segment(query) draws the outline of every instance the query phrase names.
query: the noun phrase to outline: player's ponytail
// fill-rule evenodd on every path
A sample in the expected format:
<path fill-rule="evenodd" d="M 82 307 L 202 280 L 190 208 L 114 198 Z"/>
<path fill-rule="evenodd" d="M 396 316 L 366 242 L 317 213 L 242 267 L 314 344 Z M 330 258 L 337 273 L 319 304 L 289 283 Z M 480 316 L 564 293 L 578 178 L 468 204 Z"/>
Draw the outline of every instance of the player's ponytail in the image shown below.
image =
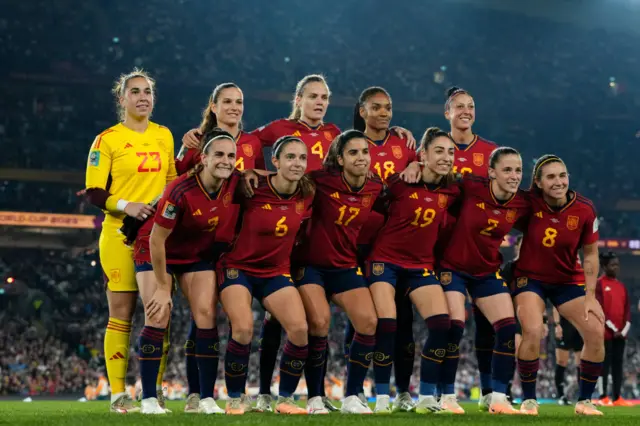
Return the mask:
<path fill-rule="evenodd" d="M 449 111 L 450 105 L 452 101 L 457 95 L 461 94 L 465 94 L 469 95 L 469 94 L 466 90 L 459 87 L 453 86 L 445 91 L 445 95 L 446 99 L 444 107 L 445 111 Z"/>
<path fill-rule="evenodd" d="M 377 86 L 373 86 L 364 90 L 361 94 L 356 104 L 354 109 L 353 120 L 353 129 L 361 132 L 365 132 L 366 128 L 366 123 L 364 119 L 361 114 L 360 110 L 364 107 L 369 98 L 375 95 L 379 94 L 383 94 L 388 97 L 391 102 L 391 98 L 389 94 L 384 88 Z"/>
<path fill-rule="evenodd" d="M 347 144 L 350 140 L 358 138 L 366 139 L 364 133 L 358 130 L 348 130 L 339 135 L 332 141 L 327 154 L 323 162 L 323 169 L 331 171 L 342 171 L 342 167 L 337 159 L 343 156 L 344 151 Z"/>
<path fill-rule="evenodd" d="M 125 74 L 121 74 L 119 78 L 115 82 L 112 88 L 112 93 L 115 98 L 118 117 L 120 121 L 124 121 L 126 117 L 126 110 L 121 104 L 120 100 L 125 96 L 128 83 L 132 78 L 142 78 L 146 79 L 151 89 L 153 97 L 155 98 L 155 80 L 144 70 L 136 67 L 129 73 Z"/>
<path fill-rule="evenodd" d="M 215 87 L 210 97 L 207 105 L 202 113 L 202 120 L 199 126 L 199 133 L 204 135 L 210 132 L 214 129 L 218 127 L 217 116 L 212 110 L 212 106 L 218 102 L 221 92 L 226 89 L 233 88 L 240 90 L 239 86 L 231 82 L 223 83 Z M 242 123 L 240 123 L 240 129 L 242 129 Z"/>
<path fill-rule="evenodd" d="M 548 164 L 555 163 L 559 163 L 564 164 L 562 159 L 556 155 L 552 154 L 546 154 L 537 159 L 533 169 L 530 187 L 530 191 L 534 193 L 541 194 L 541 189 L 537 186 L 536 182 L 539 182 L 541 180 L 542 176 L 543 167 Z"/>
<path fill-rule="evenodd" d="M 296 137 L 292 136 L 283 136 L 278 139 L 274 144 L 272 148 L 272 156 L 278 160 L 283 151 L 286 146 L 292 143 L 299 143 L 306 147 L 306 146 L 302 140 Z M 303 175 L 298 184 L 304 198 L 315 196 L 315 184 L 311 178 L 307 174 Z"/>
<path fill-rule="evenodd" d="M 304 77 L 297 83 L 292 102 L 292 111 L 289 116 L 289 119 L 293 120 L 297 120 L 301 119 L 302 114 L 302 110 L 298 103 L 299 98 L 302 98 L 307 84 L 315 82 L 323 83 L 325 85 L 330 97 L 330 91 L 327 83 L 325 77 L 319 74 L 312 74 Z"/>

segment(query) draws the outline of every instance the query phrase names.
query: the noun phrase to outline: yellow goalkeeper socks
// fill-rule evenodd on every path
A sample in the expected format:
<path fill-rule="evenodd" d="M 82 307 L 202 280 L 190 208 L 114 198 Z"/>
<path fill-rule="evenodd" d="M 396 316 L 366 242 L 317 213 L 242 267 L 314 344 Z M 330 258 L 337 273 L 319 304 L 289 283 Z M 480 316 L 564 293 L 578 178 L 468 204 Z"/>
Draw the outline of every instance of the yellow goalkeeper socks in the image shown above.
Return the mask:
<path fill-rule="evenodd" d="M 128 365 L 131 326 L 131 322 L 121 320 L 110 317 L 107 326 L 104 341 L 104 350 L 107 373 L 112 394 L 117 394 L 125 392 L 125 383 Z"/>

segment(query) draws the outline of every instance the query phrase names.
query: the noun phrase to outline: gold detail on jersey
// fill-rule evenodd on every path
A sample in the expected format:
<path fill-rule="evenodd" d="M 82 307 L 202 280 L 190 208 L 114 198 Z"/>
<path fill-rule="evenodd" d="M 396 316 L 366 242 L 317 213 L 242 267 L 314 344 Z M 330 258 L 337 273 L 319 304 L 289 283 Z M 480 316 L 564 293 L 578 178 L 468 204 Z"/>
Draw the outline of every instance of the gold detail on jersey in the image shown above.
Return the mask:
<path fill-rule="evenodd" d="M 244 159 L 243 157 L 238 157 L 235 164 L 235 168 L 240 171 L 244 171 L 245 170 Z"/>
<path fill-rule="evenodd" d="M 362 203 L 363 207 L 369 207 L 371 202 L 371 195 L 369 194 L 364 194 L 362 198 Z"/>
<path fill-rule="evenodd" d="M 202 214 L 201 210 L 199 209 L 197 209 L 194 213 L 193 211 L 193 216 L 201 216 Z"/>
<path fill-rule="evenodd" d="M 234 268 L 231 268 L 226 270 L 226 275 L 228 279 L 237 279 L 239 275 L 239 271 L 238 270 Z"/>
<path fill-rule="evenodd" d="M 383 274 L 384 272 L 384 263 L 373 263 L 372 267 L 372 271 L 373 275 L 379 276 Z"/>
<path fill-rule="evenodd" d="M 521 288 L 525 287 L 528 283 L 528 278 L 526 277 L 518 277 L 516 283 L 517 288 Z"/>
<path fill-rule="evenodd" d="M 498 224 L 499 226 L 499 221 L 494 219 L 488 219 L 488 226 L 482 230 L 480 231 L 480 235 L 491 236 L 491 231 L 492 231 L 497 228 Z"/>
<path fill-rule="evenodd" d="M 364 276 L 363 275 L 362 271 L 360 267 L 358 267 L 356 271 L 356 275 L 360 276 Z"/>
<path fill-rule="evenodd" d="M 112 269 L 111 271 L 110 269 L 109 279 L 111 283 L 115 284 L 120 283 L 121 279 L 121 273 L 120 269 Z"/>
<path fill-rule="evenodd" d="M 243 144 L 242 147 L 243 152 L 245 156 L 250 157 L 252 157 L 254 153 L 253 154 L 253 149 L 252 145 L 248 144 Z"/>
<path fill-rule="evenodd" d="M 452 281 L 452 273 L 450 272 L 442 272 L 440 275 L 440 280 L 441 284 L 445 286 L 450 284 Z"/>
<path fill-rule="evenodd" d="M 292 135 L 292 136 L 297 137 L 301 137 L 301 135 L 300 131 L 296 130 Z"/>
<path fill-rule="evenodd" d="M 357 217 L 360 211 L 360 208 L 354 207 L 350 207 L 348 208 L 350 215 L 348 219 L 343 223 L 343 220 L 347 210 L 347 206 L 342 205 L 339 209 L 340 214 L 339 218 L 334 222 L 339 225 L 348 226 L 351 221 Z"/>
<path fill-rule="evenodd" d="M 213 232 L 216 228 L 219 222 L 219 216 L 216 216 L 209 219 L 208 220 L 208 225 L 210 225 L 211 226 L 207 229 L 205 230 L 208 232 Z"/>
<path fill-rule="evenodd" d="M 535 216 L 541 219 L 543 218 L 543 213 L 544 212 L 540 211 L 536 213 L 535 212 Z"/>
<path fill-rule="evenodd" d="M 549 227 L 545 229 L 544 233 L 544 237 L 542 241 L 543 246 L 550 248 L 554 247 L 556 243 L 556 238 L 558 234 L 558 232 L 555 228 Z"/>
<path fill-rule="evenodd" d="M 447 207 L 448 199 L 448 195 L 444 194 L 438 194 L 438 206 L 443 209 Z"/>
<path fill-rule="evenodd" d="M 392 152 L 393 156 L 397 159 L 401 159 L 403 156 L 402 147 L 395 145 L 393 146 L 392 147 Z"/>
<path fill-rule="evenodd" d="M 567 229 L 571 230 L 575 230 L 578 228 L 579 222 L 579 217 L 577 216 L 573 216 L 569 215 L 567 219 Z"/>
<path fill-rule="evenodd" d="M 331 197 L 336 199 L 340 199 L 340 196 L 338 192 L 335 192 L 331 194 Z"/>
<path fill-rule="evenodd" d="M 427 277 L 432 275 L 431 270 L 430 272 L 427 268 L 423 268 L 423 275 L 421 276 L 426 277 Z"/>
<path fill-rule="evenodd" d="M 417 226 L 423 228 L 433 223 L 434 219 L 436 215 L 436 210 L 428 208 L 424 210 L 424 215 L 423 212 L 423 207 L 418 207 L 414 212 L 416 215 L 414 221 L 410 225 Z M 422 223 L 419 222 L 422 218 Z"/>
<path fill-rule="evenodd" d="M 477 207 L 483 210 L 485 209 L 485 203 L 483 202 L 476 204 Z"/>
<path fill-rule="evenodd" d="M 270 204 L 266 204 L 261 207 L 261 208 L 265 210 L 269 210 L 268 211 L 272 210 L 272 206 L 271 208 Z"/>
<path fill-rule="evenodd" d="M 284 237 L 288 232 L 288 227 L 285 222 L 286 222 L 286 216 L 282 216 L 280 220 L 277 223 L 275 228 L 274 235 L 278 237 Z"/>
<path fill-rule="evenodd" d="M 517 215 L 517 210 L 513 209 L 509 209 L 507 212 L 506 217 L 506 221 L 509 223 L 514 223 L 516 219 Z"/>
<path fill-rule="evenodd" d="M 321 141 L 317 141 L 311 148 L 311 153 L 315 155 L 318 155 L 322 160 L 324 157 L 324 155 L 322 143 Z"/>
<path fill-rule="evenodd" d="M 380 162 L 376 162 L 373 167 L 376 172 L 381 179 L 385 180 L 391 175 L 395 173 L 395 163 L 392 161 L 385 161 L 381 166 Z"/>
<path fill-rule="evenodd" d="M 229 207 L 227 206 L 231 203 L 232 195 L 232 194 L 228 192 L 228 193 L 225 194 L 223 198 L 223 203 L 224 207 Z"/>
<path fill-rule="evenodd" d="M 471 168 L 467 167 L 463 167 L 459 170 L 458 171 L 458 166 L 453 166 L 452 173 L 455 175 L 459 173 L 460 175 L 471 174 L 473 173 L 473 170 Z"/>
<path fill-rule="evenodd" d="M 327 141 L 331 141 L 333 140 L 333 136 L 331 132 L 327 131 L 324 131 L 323 133 L 325 138 Z"/>
<path fill-rule="evenodd" d="M 478 167 L 483 165 L 484 163 L 484 154 L 482 153 L 474 153 L 473 156 L 473 161 L 474 165 L 478 166 Z"/>
<path fill-rule="evenodd" d="M 305 204 L 303 200 L 296 202 L 295 210 L 297 214 L 301 215 L 304 211 Z"/>
<path fill-rule="evenodd" d="M 411 194 L 409 198 L 414 199 L 418 199 L 418 195 L 417 192 L 415 192 Z"/>

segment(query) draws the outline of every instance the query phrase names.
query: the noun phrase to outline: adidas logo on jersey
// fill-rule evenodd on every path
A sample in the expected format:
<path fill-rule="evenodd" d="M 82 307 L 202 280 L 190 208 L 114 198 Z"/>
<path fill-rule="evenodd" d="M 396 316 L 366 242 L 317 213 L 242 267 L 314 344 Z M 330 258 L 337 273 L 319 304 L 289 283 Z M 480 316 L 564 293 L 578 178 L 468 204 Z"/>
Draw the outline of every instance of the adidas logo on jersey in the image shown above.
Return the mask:
<path fill-rule="evenodd" d="M 202 215 L 202 213 L 200 209 L 197 209 L 193 214 L 193 216 L 198 216 Z"/>
<path fill-rule="evenodd" d="M 134 146 L 132 145 L 131 145 L 128 141 L 124 147 L 124 149 L 131 148 Z"/>
<path fill-rule="evenodd" d="M 297 137 L 301 137 L 301 135 L 300 131 L 298 131 L 296 130 L 292 135 L 292 136 Z"/>
<path fill-rule="evenodd" d="M 272 206 L 271 208 L 270 204 L 264 204 L 266 205 L 262 206 L 262 209 L 266 210 L 270 210 L 268 211 L 272 210 Z"/>
<path fill-rule="evenodd" d="M 540 210 L 540 212 L 535 213 L 535 216 L 541 219 L 543 218 L 543 214 Z"/>
<path fill-rule="evenodd" d="M 116 352 L 114 355 L 109 358 L 109 360 L 125 359 L 125 358 L 120 352 Z"/>
<path fill-rule="evenodd" d="M 415 192 L 411 194 L 410 197 L 412 199 L 418 199 L 418 195 L 417 192 Z"/>
<path fill-rule="evenodd" d="M 335 192 L 331 194 L 331 197 L 336 199 L 340 199 L 340 196 L 338 192 Z"/>
<path fill-rule="evenodd" d="M 485 209 L 485 203 L 483 202 L 476 204 L 477 207 L 483 210 Z"/>

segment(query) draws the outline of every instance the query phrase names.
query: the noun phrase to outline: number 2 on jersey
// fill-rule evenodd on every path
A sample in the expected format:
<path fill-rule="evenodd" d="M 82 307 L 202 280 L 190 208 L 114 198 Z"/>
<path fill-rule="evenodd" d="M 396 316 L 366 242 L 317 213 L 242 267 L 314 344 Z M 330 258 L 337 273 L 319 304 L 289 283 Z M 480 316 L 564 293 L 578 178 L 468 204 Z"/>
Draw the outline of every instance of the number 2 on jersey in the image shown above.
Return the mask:
<path fill-rule="evenodd" d="M 498 224 L 499 226 L 499 221 L 494 219 L 488 219 L 488 223 L 490 225 L 480 231 L 480 235 L 491 236 L 491 231 L 492 231 L 497 228 Z"/>
<path fill-rule="evenodd" d="M 351 221 L 357 217 L 360 211 L 360 208 L 354 207 L 349 207 L 348 210 L 350 215 L 344 223 L 343 222 L 347 209 L 347 206 L 342 205 L 339 209 L 340 214 L 339 218 L 334 222 L 339 225 L 348 226 Z"/>
<path fill-rule="evenodd" d="M 138 172 L 144 173 L 149 172 L 160 172 L 162 165 L 161 157 L 159 152 L 136 152 L 136 155 L 142 159 L 138 167 Z M 151 164 L 147 164 L 148 161 Z"/>

